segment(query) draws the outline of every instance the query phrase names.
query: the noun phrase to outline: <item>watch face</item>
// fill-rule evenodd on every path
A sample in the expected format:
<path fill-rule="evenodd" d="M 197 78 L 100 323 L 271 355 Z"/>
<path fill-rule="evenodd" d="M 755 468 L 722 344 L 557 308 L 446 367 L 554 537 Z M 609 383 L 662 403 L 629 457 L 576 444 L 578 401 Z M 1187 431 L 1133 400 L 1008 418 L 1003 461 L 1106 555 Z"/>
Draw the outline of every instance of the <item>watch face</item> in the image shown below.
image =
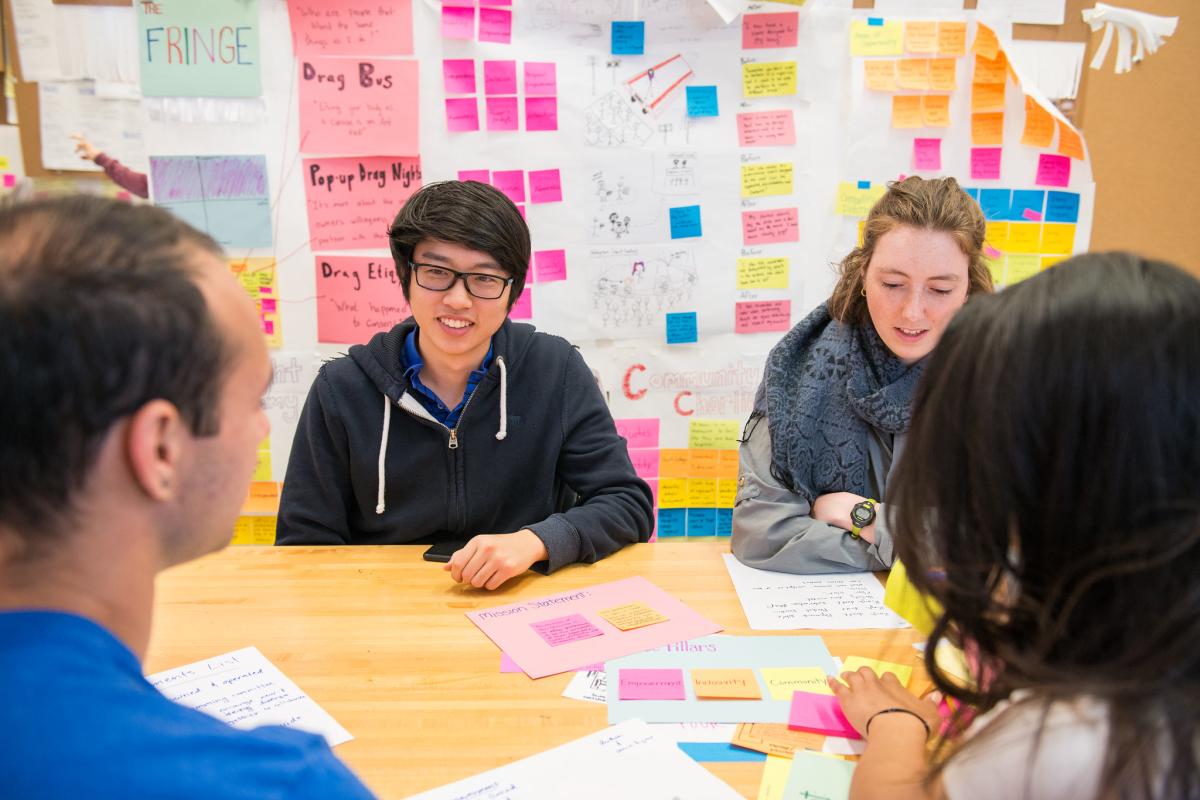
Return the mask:
<path fill-rule="evenodd" d="M 852 508 L 851 517 L 855 524 L 861 527 L 868 525 L 874 520 L 875 516 L 874 508 L 864 503 L 859 503 Z"/>

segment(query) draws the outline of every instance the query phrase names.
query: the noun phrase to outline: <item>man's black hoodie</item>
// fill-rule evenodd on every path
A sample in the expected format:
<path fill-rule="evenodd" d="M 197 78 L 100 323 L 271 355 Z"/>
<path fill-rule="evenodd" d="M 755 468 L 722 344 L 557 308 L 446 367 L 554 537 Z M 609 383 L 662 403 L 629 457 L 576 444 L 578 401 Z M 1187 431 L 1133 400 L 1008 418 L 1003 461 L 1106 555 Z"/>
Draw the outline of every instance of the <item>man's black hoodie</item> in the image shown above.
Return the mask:
<path fill-rule="evenodd" d="M 480 533 L 510 533 L 528 527 L 544 542 L 550 559 L 534 567 L 547 572 L 573 562 L 594 562 L 631 543 L 647 541 L 652 528 L 652 497 L 648 486 L 636 476 L 626 449 L 591 372 L 577 351 L 567 341 L 506 320 L 492 339 L 494 358 L 452 431 L 434 419 L 417 400 L 403 374 L 404 341 L 416 324 L 411 318 L 322 366 L 310 391 L 297 430 L 283 487 L 277 533 L 279 545 L 393 544 L 467 540 Z M 565 487 L 579 496 L 576 506 L 560 509 Z"/>

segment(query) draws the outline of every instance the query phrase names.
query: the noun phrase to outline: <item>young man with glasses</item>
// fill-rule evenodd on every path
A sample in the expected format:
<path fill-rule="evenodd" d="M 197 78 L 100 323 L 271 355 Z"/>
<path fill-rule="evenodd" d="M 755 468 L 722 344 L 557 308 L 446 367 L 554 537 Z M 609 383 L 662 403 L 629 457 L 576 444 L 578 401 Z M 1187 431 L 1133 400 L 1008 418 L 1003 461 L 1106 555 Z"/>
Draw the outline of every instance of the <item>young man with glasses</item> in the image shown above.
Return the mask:
<path fill-rule="evenodd" d="M 500 192 L 482 183 L 449 181 L 424 186 L 405 203 L 389 231 L 390 245 L 413 316 L 321 368 L 305 405 L 285 477 L 276 541 L 282 545 L 346 544 L 461 543 L 445 566 L 455 581 L 490 590 L 531 568 L 543 574 L 573 562 L 593 562 L 630 543 L 647 540 L 653 524 L 650 488 L 637 477 L 590 369 L 570 343 L 506 318 L 523 289 L 530 256 L 529 230 L 516 207 Z"/>

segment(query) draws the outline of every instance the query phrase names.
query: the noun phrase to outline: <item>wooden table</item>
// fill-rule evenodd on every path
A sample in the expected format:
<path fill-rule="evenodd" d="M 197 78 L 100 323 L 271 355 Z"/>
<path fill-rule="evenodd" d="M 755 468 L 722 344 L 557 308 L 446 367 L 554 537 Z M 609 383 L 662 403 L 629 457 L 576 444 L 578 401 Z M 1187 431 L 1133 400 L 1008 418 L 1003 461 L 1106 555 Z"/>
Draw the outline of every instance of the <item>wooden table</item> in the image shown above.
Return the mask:
<path fill-rule="evenodd" d="M 605 706 L 561 697 L 570 673 L 533 681 L 522 674 L 500 674 L 498 648 L 464 616 L 465 612 L 571 590 L 640 574 L 734 634 L 752 634 L 719 554 L 728 551 L 728 539 L 636 545 L 594 565 L 573 565 L 551 576 L 526 575 L 495 592 L 459 588 L 437 564 L 422 561 L 423 546 L 319 548 L 235 547 L 168 571 L 159 578 L 153 632 L 145 669 L 151 673 L 254 645 L 356 737 L 335 750 L 381 798 L 400 798 L 508 763 L 599 730 L 607 725 Z M 834 656 L 854 654 L 916 665 L 918 633 L 906 630 L 819 631 Z M 705 765 L 747 797 L 756 797 L 762 769 L 761 761 Z"/>

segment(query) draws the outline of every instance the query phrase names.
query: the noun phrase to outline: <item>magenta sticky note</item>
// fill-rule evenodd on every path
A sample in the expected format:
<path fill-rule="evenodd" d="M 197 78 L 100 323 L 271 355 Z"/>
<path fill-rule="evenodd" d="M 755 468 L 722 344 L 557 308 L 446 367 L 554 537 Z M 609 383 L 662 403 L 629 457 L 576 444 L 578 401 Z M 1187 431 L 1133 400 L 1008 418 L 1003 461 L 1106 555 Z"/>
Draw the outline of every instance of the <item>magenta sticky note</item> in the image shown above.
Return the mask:
<path fill-rule="evenodd" d="M 480 20 L 479 35 L 478 39 L 482 42 L 490 42 L 507 44 L 511 43 L 512 17 L 512 11 L 507 9 L 487 8 L 481 8 L 479 14 Z"/>
<path fill-rule="evenodd" d="M 264 313 L 277 313 L 277 301 L 273 298 L 260 299 L 261 311 Z"/>
<path fill-rule="evenodd" d="M 564 616 L 532 623 L 531 627 L 549 646 L 559 646 L 581 640 L 603 635 L 602 631 L 581 614 L 572 614 Z"/>
<path fill-rule="evenodd" d="M 1042 213 L 1031 208 L 1027 208 L 1023 210 L 1023 216 L 1026 220 L 1035 221 L 1042 221 L 1043 217 Z"/>
<path fill-rule="evenodd" d="M 530 287 L 525 287 L 521 295 L 510 310 L 509 315 L 510 319 L 519 320 L 524 320 L 531 319 L 533 315 L 533 289 Z"/>
<path fill-rule="evenodd" d="M 1070 181 L 1071 162 L 1069 157 L 1052 154 L 1040 154 L 1036 180 L 1036 184 L 1040 186 L 1067 187 Z"/>
<path fill-rule="evenodd" d="M 516 64 L 515 60 L 486 60 L 484 64 L 484 86 L 486 95 L 513 95 L 517 94 Z"/>
<path fill-rule="evenodd" d="M 556 74 L 556 65 L 552 62 L 527 62 L 523 65 L 525 94 L 531 96 L 557 95 Z"/>
<path fill-rule="evenodd" d="M 492 131 L 514 131 L 519 129 L 518 105 L 517 97 L 486 97 L 487 130 Z"/>
<path fill-rule="evenodd" d="M 557 113 L 557 97 L 526 97 L 525 104 L 526 123 L 524 128 L 528 131 L 554 131 L 558 130 Z"/>
<path fill-rule="evenodd" d="M 490 170 L 460 170 L 457 175 L 459 181 L 476 181 L 481 183 L 490 184 Z"/>
<path fill-rule="evenodd" d="M 3 175 L 4 188 L 11 188 L 15 186 L 16 182 L 16 175 L 12 173 L 7 173 Z"/>
<path fill-rule="evenodd" d="M 449 6 L 442 6 L 441 34 L 444 39 L 459 39 L 470 40 L 474 38 L 474 23 L 475 11 L 474 7 Z"/>
<path fill-rule="evenodd" d="M 559 249 L 535 251 L 534 256 L 536 279 L 540 283 L 566 280 L 567 274 L 565 250 Z"/>
<path fill-rule="evenodd" d="M 262 320 L 262 329 L 266 335 L 274 335 L 274 322 L 270 320 Z"/>
<path fill-rule="evenodd" d="M 562 202 L 562 192 L 560 170 L 554 169 L 529 171 L 530 203 Z"/>
<path fill-rule="evenodd" d="M 660 418 L 653 417 L 649 418 L 627 418 L 614 420 L 618 435 L 626 439 L 630 448 L 642 448 L 651 447 L 655 448 L 659 447 L 660 425 Z"/>
<path fill-rule="evenodd" d="M 522 219 L 525 220 L 527 219 L 525 207 L 523 204 L 517 204 L 517 209 Z"/>
<path fill-rule="evenodd" d="M 446 94 L 476 94 L 476 82 L 475 61 L 471 59 L 444 59 L 443 64 L 443 73 L 445 90 Z"/>
<path fill-rule="evenodd" d="M 515 203 L 521 203 L 525 202 L 524 174 L 523 170 L 495 170 L 493 174 L 493 185 Z"/>
<path fill-rule="evenodd" d="M 941 138 L 915 138 L 913 144 L 913 165 L 915 170 L 941 170 Z"/>
<path fill-rule="evenodd" d="M 619 699 L 623 701 L 630 700 L 686 700 L 686 695 L 682 669 L 619 669 Z"/>
<path fill-rule="evenodd" d="M 660 457 L 658 448 L 635 449 L 631 448 L 628 452 L 636 474 L 643 478 L 656 478 L 658 474 Z"/>
<path fill-rule="evenodd" d="M 799 730 L 853 739 L 862 739 L 861 735 L 856 731 L 846 718 L 840 707 L 840 703 L 835 696 L 796 691 L 793 695 L 788 724 L 789 729 Z"/>
<path fill-rule="evenodd" d="M 478 131 L 480 127 L 477 100 L 473 97 L 467 98 L 446 98 L 446 111 L 447 129 L 451 132 L 459 132 Z"/>
<path fill-rule="evenodd" d="M 984 249 L 985 253 L 988 257 L 993 259 L 998 258 L 1004 255 L 1003 252 L 997 249 L 991 245 L 985 245 Z"/>
<path fill-rule="evenodd" d="M 971 164 L 970 175 L 972 179 L 983 179 L 996 180 L 1000 178 L 1002 147 L 972 147 L 971 152 Z"/>

